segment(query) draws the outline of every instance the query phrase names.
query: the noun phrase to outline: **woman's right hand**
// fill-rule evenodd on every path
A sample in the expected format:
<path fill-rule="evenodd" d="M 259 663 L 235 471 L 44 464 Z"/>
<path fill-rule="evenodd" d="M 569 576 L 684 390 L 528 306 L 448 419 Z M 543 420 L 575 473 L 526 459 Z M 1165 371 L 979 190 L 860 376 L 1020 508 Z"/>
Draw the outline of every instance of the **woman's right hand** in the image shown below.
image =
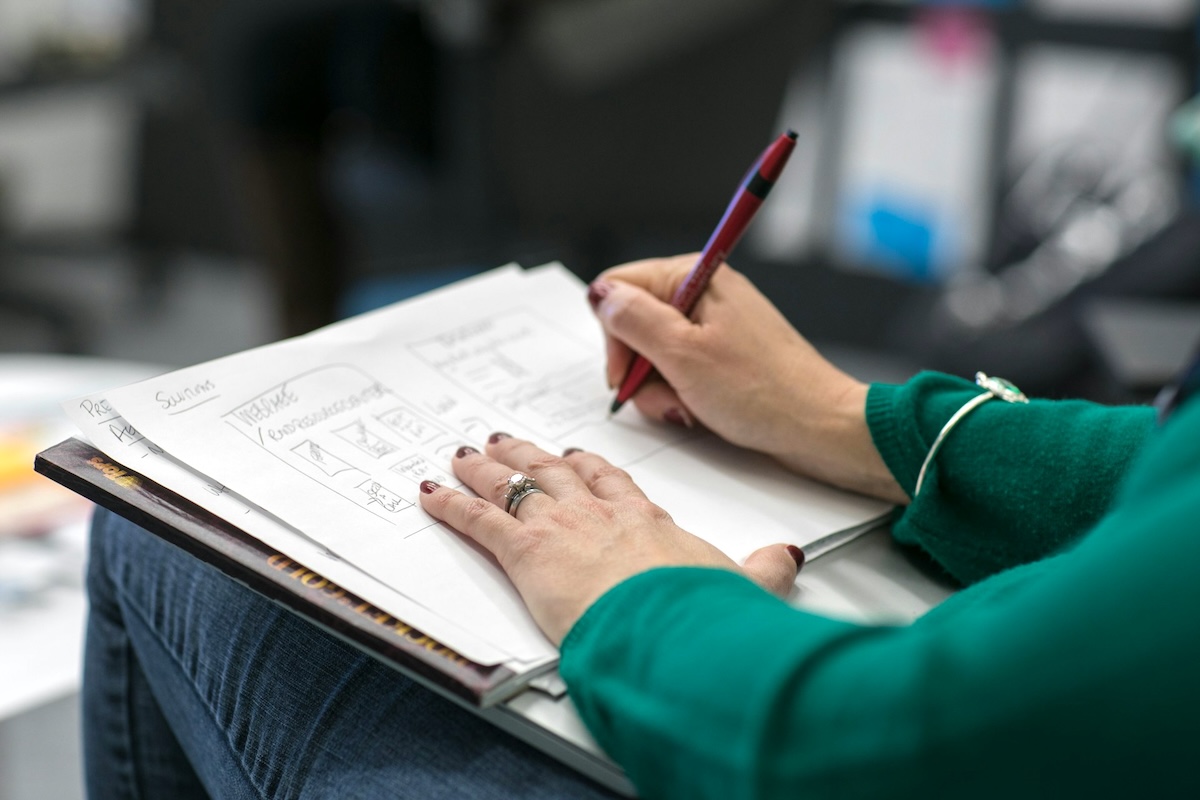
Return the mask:
<path fill-rule="evenodd" d="M 698 259 L 696 254 L 628 263 L 605 271 L 589 287 L 589 297 L 607 336 L 607 382 L 616 389 L 637 352 L 649 359 L 658 370 L 633 397 L 633 403 L 648 417 L 690 425 L 700 423 L 732 443 L 771 455 L 795 471 L 832 484 L 899 503 L 909 501 L 875 450 L 865 418 L 866 385 L 850 377 L 822 357 L 745 277 L 725 264 L 718 268 L 689 318 L 670 305 L 670 299 Z"/>

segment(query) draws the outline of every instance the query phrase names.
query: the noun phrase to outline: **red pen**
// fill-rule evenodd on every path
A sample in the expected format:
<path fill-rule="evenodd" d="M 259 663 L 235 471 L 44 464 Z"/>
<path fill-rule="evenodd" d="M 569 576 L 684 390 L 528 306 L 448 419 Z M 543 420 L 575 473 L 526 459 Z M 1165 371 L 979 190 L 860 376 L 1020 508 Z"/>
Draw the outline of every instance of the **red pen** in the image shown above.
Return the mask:
<path fill-rule="evenodd" d="M 696 264 L 676 292 L 670 304 L 685 315 L 690 315 L 698 299 L 707 287 L 714 272 L 725 260 L 738 242 L 782 172 L 794 148 L 797 134 L 790 129 L 771 144 L 751 167 L 703 250 Z M 634 359 L 619 388 L 609 412 L 615 414 L 629 398 L 633 396 L 653 370 L 653 365 L 639 353 Z"/>

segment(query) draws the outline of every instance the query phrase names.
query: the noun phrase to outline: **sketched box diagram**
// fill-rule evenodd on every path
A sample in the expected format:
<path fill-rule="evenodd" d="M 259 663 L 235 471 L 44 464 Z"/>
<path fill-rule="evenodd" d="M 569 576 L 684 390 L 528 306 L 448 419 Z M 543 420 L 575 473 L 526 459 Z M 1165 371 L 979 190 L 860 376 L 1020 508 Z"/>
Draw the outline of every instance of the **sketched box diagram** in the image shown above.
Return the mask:
<path fill-rule="evenodd" d="M 312 440 L 306 440 L 291 448 L 291 452 L 306 462 L 315 466 L 329 476 L 334 476 L 344 472 L 357 469 L 350 464 L 330 453 Z"/>
<path fill-rule="evenodd" d="M 376 504 L 384 510 L 390 513 L 397 513 L 415 505 L 397 493 L 389 489 L 373 479 L 369 479 L 358 485 L 357 489 L 366 495 L 368 505 Z"/>
<path fill-rule="evenodd" d="M 446 434 L 445 430 L 429 421 L 406 404 L 401 403 L 376 417 L 379 421 L 395 434 L 411 444 L 426 445 Z"/>
<path fill-rule="evenodd" d="M 409 480 L 418 485 L 423 481 L 427 480 L 446 485 L 457 485 L 457 480 L 453 478 L 448 469 L 442 467 L 423 455 L 418 454 L 406 458 L 391 467 L 391 471 Z"/>
<path fill-rule="evenodd" d="M 378 459 L 396 452 L 400 448 L 368 429 L 365 423 L 360 419 L 333 431 L 335 435 L 371 457 Z"/>

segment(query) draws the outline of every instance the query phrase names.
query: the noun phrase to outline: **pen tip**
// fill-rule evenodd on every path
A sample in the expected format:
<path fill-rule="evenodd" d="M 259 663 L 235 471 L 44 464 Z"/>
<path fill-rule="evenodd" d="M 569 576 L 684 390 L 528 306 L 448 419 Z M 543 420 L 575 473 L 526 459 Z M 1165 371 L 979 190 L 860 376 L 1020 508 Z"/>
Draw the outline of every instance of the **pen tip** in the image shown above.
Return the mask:
<path fill-rule="evenodd" d="M 788 138 L 794 141 L 799 137 L 795 130 L 788 128 L 785 134 Z"/>
<path fill-rule="evenodd" d="M 623 402 L 615 398 L 610 407 L 609 414 L 610 417 L 616 414 L 622 406 Z"/>

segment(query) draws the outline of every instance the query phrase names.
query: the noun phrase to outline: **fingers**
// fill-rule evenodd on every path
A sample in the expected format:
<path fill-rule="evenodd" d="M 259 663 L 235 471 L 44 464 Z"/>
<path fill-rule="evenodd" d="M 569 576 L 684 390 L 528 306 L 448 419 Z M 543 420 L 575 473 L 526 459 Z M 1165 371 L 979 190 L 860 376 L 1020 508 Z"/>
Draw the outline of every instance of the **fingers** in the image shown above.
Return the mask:
<path fill-rule="evenodd" d="M 563 457 L 553 456 L 530 442 L 496 433 L 489 441 L 486 454 L 466 446 L 459 450 L 453 462 L 454 473 L 469 487 L 482 497 L 503 508 L 508 479 L 516 472 L 521 472 L 534 478 L 549 497 L 531 496 L 523 502 L 521 509 L 552 499 L 561 501 L 583 493 L 605 500 L 616 500 L 646 497 L 626 472 L 597 455 L 572 448 Z"/>
<path fill-rule="evenodd" d="M 471 497 L 455 490 L 427 481 L 421 484 L 420 504 L 426 512 L 476 541 L 495 555 L 502 564 L 506 562 L 511 543 L 521 526 L 520 522 L 483 497 Z"/>
<path fill-rule="evenodd" d="M 654 373 L 635 394 L 632 400 L 642 414 L 648 418 L 660 420 L 669 423 L 691 428 L 696 426 L 695 418 L 671 385 Z"/>
<path fill-rule="evenodd" d="M 652 361 L 659 354 L 647 341 L 664 324 L 680 324 L 683 316 L 670 310 L 670 301 L 697 261 L 699 254 L 692 253 L 670 258 L 648 259 L 629 263 L 606 270 L 589 286 L 588 299 L 600 319 L 606 334 L 606 379 L 610 388 L 617 388 L 628 371 L 636 352 L 645 352 Z M 656 312 L 662 315 L 656 318 L 646 318 L 645 314 Z M 639 290 L 630 294 L 629 286 Z M 644 327 L 650 330 L 639 334 Z M 615 290 L 617 296 L 610 299 Z"/>
<path fill-rule="evenodd" d="M 623 342 L 606 333 L 605 337 L 606 353 L 606 382 L 610 389 L 617 389 L 628 371 L 635 356 L 634 352 Z"/>
<path fill-rule="evenodd" d="M 626 471 L 614 466 L 598 455 L 578 450 L 568 451 L 565 459 L 595 496 L 601 499 L 619 501 L 633 498 L 646 499 L 644 494 L 636 485 Z"/>
<path fill-rule="evenodd" d="M 677 309 L 648 291 L 632 284 L 612 281 L 596 307 L 596 314 L 607 335 L 658 364 L 662 357 L 665 343 L 677 342 L 692 333 L 693 323 Z M 618 365 L 609 364 L 609 382 L 619 383 L 628 365 L 628 357 L 617 348 L 615 354 L 620 360 Z M 613 348 L 609 347 L 609 356 L 614 355 Z M 615 374 L 618 368 L 621 374 Z"/>
<path fill-rule="evenodd" d="M 777 544 L 768 546 L 755 551 L 748 556 L 742 567 L 744 573 L 755 582 L 767 590 L 780 597 L 787 597 L 804 562 L 804 555 L 802 550 L 794 545 Z"/>
<path fill-rule="evenodd" d="M 665 258 L 645 259 L 624 264 L 605 270 L 598 278 L 598 282 L 619 281 L 637 286 L 647 291 L 664 302 L 669 302 L 678 288 L 699 259 L 700 253 L 691 253 Z"/>
<path fill-rule="evenodd" d="M 534 478 L 538 487 L 547 494 L 530 494 L 521 501 L 520 516 L 525 519 L 528 511 L 555 498 L 568 497 L 581 490 L 582 483 L 561 458 L 555 459 L 526 442 L 521 442 L 523 449 L 535 451 L 545 457 L 544 463 L 558 462 L 558 469 L 545 469 L 534 453 L 530 453 L 524 458 L 501 461 L 472 447 L 461 447 L 452 462 L 453 470 L 466 486 L 485 499 L 503 510 L 506 505 L 510 477 L 519 472 Z"/>

